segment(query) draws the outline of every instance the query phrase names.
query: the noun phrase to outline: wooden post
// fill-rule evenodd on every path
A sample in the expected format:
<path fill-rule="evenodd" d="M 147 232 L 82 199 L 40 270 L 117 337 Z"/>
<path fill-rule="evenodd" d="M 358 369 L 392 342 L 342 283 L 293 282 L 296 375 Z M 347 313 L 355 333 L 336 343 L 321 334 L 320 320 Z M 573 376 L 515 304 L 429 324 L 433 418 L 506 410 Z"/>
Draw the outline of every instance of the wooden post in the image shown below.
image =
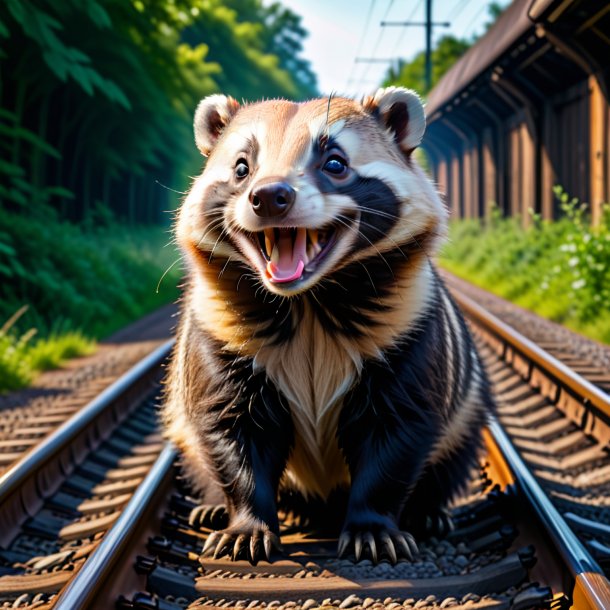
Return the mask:
<path fill-rule="evenodd" d="M 448 171 L 447 160 L 444 158 L 440 158 L 438 163 L 437 170 L 437 189 L 443 196 L 446 202 L 447 201 L 448 189 Z"/>
<path fill-rule="evenodd" d="M 529 226 L 531 219 L 530 210 L 536 210 L 536 204 L 535 198 L 536 190 L 536 150 L 535 135 L 531 133 L 526 122 L 520 124 L 521 154 L 521 193 L 520 197 L 521 201 L 521 213 L 524 226 Z"/>
<path fill-rule="evenodd" d="M 465 144 L 463 148 L 462 158 L 463 158 L 462 168 L 463 200 L 463 214 L 465 218 L 473 218 L 472 203 L 472 150 L 469 144 Z"/>
<path fill-rule="evenodd" d="M 486 128 L 483 133 L 482 146 L 483 194 L 482 192 L 483 203 L 483 211 L 485 219 L 489 219 L 492 207 L 494 203 L 499 205 L 496 181 L 497 181 L 496 168 L 493 151 L 493 137 L 491 128 Z"/>
<path fill-rule="evenodd" d="M 508 214 L 513 217 L 521 213 L 520 199 L 521 193 L 521 182 L 520 178 L 521 160 L 521 141 L 519 131 L 519 126 L 513 126 L 510 132 L 510 157 L 509 161 L 510 165 L 509 169 L 510 181 L 509 200 L 507 203 Z"/>
<path fill-rule="evenodd" d="M 544 105 L 542 112 L 542 126 L 540 150 L 541 158 L 541 211 L 543 219 L 548 220 L 553 220 L 555 216 L 555 197 L 553 192 L 553 188 L 557 181 L 557 176 L 551 159 L 556 158 L 556 152 L 554 148 L 556 139 L 553 130 L 555 123 L 554 111 L 552 105 L 548 103 Z"/>
<path fill-rule="evenodd" d="M 597 225 L 601 219 L 602 204 L 608 201 L 608 177 L 606 169 L 608 150 L 608 108 L 597 78 L 591 74 L 588 81 L 590 96 L 590 200 L 592 223 Z"/>
<path fill-rule="evenodd" d="M 460 180 L 460 169 L 459 152 L 453 152 L 451 158 L 451 187 L 450 191 L 451 203 L 451 212 L 453 220 L 462 218 L 460 202 L 461 195 Z"/>

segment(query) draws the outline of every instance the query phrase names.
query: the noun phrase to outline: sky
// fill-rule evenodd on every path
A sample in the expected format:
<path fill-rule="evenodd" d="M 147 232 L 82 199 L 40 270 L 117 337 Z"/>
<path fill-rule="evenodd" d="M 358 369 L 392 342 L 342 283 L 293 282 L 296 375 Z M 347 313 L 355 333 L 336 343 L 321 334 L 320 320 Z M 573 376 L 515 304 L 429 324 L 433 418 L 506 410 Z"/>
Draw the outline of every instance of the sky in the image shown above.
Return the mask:
<path fill-rule="evenodd" d="M 309 33 L 309 37 L 305 40 L 303 56 L 310 61 L 318 79 L 321 94 L 337 93 L 358 96 L 374 91 L 382 81 L 389 63 L 355 63 L 355 57 L 386 59 L 409 59 L 425 48 L 425 27 L 380 27 L 380 21 L 424 21 L 426 0 L 281 0 L 284 4 L 303 17 L 302 23 Z M 450 27 L 434 27 L 432 41 L 446 33 L 469 37 L 476 33 L 481 33 L 484 25 L 489 19 L 487 9 L 490 0 L 434 0 L 433 5 L 433 21 L 450 22 Z M 508 5 L 508 0 L 501 0 L 500 5 Z"/>

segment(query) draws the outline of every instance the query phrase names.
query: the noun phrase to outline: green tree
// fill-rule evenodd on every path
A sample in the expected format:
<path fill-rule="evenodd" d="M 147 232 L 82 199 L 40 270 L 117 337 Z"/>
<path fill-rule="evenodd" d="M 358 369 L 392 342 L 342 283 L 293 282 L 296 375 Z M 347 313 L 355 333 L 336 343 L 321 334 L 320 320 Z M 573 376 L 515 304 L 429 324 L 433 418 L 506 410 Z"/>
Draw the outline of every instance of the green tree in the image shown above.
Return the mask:
<path fill-rule="evenodd" d="M 432 85 L 433 87 L 452 66 L 470 47 L 471 43 L 464 39 L 456 38 L 450 34 L 439 39 L 432 53 Z M 413 89 L 424 95 L 429 92 L 426 86 L 425 75 L 425 52 L 421 51 L 410 62 L 401 61 L 397 69 L 391 68 L 384 82 L 384 86 L 398 85 Z"/>
<path fill-rule="evenodd" d="M 241 98 L 280 97 L 301 98 L 315 94 L 315 79 L 307 63 L 298 57 L 305 34 L 297 15 L 275 3 L 265 8 L 260 0 L 237 2 L 214 0 L 71 0 L 8 0 L 0 5 L 0 132 L 4 160 L 0 165 L 0 205 L 23 214 L 55 213 L 73 220 L 85 219 L 103 208 L 134 223 L 158 221 L 163 210 L 176 206 L 177 198 L 157 182 L 183 189 L 200 160 L 192 144 L 192 115 L 199 98 L 220 89 Z"/>

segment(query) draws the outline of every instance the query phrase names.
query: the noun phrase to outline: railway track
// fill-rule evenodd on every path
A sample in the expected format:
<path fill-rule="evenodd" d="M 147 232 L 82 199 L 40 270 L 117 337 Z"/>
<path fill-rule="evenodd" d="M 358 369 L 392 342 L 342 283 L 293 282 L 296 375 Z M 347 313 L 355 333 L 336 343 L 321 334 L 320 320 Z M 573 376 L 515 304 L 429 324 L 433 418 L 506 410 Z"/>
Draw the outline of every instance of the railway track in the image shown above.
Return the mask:
<path fill-rule="evenodd" d="M 440 274 L 458 299 L 462 295 L 474 301 L 558 360 L 562 362 L 573 371 L 606 393 L 610 393 L 610 347 L 586 338 L 560 325 L 545 319 L 529 311 L 515 305 L 448 272 L 443 270 Z"/>
<path fill-rule="evenodd" d="M 456 528 L 446 539 L 421 541 L 417 560 L 396 565 L 336 559 L 336 540 L 318 537 L 286 515 L 281 531 L 285 555 L 254 567 L 242 561 L 198 559 L 207 536 L 227 518 L 222 509 L 202 514 L 185 483 L 175 475 L 176 450 L 162 441 L 158 433 L 154 404 L 162 362 L 170 348 L 167 343 L 11 466 L 0 479 L 0 608 L 61 609 L 100 608 L 176 610 L 180 608 L 373 608 L 437 608 L 518 610 L 550 608 L 610 608 L 610 587 L 602 569 L 608 568 L 610 472 L 606 453 L 608 421 L 603 392 L 573 375 L 564 376 L 531 359 L 523 344 L 510 343 L 495 323 L 483 322 L 462 301 L 500 401 L 499 422 L 493 422 L 486 433 L 487 453 L 481 471 L 473 473 L 469 492 L 452 507 Z"/>
<path fill-rule="evenodd" d="M 170 327 L 175 310 L 174 306 L 165 306 L 114 334 L 101 343 L 94 355 L 77 359 L 67 364 L 63 369 L 44 373 L 34 387 L 11 394 L 0 396 L 0 475 L 25 454 L 30 451 L 64 422 L 93 400 L 124 373 L 150 353 L 171 336 Z"/>
<path fill-rule="evenodd" d="M 145 358 L 13 463 L 0 477 L 0 607 L 47 607 L 54 597 L 89 560 L 115 522 L 124 514 L 124 510 L 164 448 L 157 426 L 154 401 L 162 374 L 162 364 L 169 353 L 172 342 L 168 341 Z"/>

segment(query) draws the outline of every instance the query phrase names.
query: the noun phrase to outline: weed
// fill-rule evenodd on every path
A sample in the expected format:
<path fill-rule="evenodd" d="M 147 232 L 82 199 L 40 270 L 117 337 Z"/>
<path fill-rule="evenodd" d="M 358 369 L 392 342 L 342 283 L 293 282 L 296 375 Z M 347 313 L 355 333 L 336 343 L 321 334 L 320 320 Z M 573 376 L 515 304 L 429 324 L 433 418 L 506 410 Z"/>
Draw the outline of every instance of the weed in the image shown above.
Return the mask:
<path fill-rule="evenodd" d="M 486 225 L 476 220 L 453 221 L 450 228 L 450 239 L 440 255 L 441 265 L 472 282 L 529 309 L 600 341 L 610 343 L 610 207 L 604 206 L 600 223 L 596 227 L 591 226 L 587 205 L 569 197 L 560 186 L 553 189 L 560 202 L 564 216 L 555 222 L 545 221 L 535 214 L 529 228 L 523 228 L 519 218 L 502 218 L 499 211 L 495 209 Z"/>

